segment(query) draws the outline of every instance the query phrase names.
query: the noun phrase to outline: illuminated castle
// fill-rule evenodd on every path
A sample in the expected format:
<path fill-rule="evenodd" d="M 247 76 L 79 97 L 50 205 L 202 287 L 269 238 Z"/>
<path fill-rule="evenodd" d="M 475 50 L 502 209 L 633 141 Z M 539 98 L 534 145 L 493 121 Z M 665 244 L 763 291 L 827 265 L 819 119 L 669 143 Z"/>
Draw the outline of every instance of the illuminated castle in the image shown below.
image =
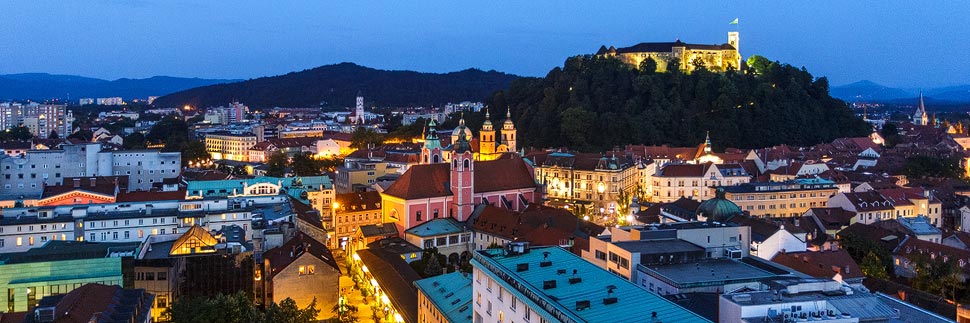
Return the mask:
<path fill-rule="evenodd" d="M 730 69 L 738 69 L 741 62 L 741 57 L 739 53 L 739 32 L 728 32 L 728 42 L 720 45 L 688 44 L 678 40 L 674 42 L 642 43 L 630 47 L 620 48 L 601 46 L 595 55 L 606 57 L 615 57 L 626 63 L 637 67 L 648 58 L 652 58 L 657 64 L 657 72 L 663 72 L 668 70 L 668 65 L 675 60 L 678 60 L 679 68 L 683 71 L 692 71 L 698 63 L 713 71 L 724 71 Z"/>

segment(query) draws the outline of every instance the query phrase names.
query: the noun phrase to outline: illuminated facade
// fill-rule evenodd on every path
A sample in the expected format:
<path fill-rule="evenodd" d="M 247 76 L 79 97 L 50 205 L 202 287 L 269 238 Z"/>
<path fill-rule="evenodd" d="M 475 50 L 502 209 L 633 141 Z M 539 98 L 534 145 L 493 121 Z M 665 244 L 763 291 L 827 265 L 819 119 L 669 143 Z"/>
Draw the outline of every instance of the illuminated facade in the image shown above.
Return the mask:
<path fill-rule="evenodd" d="M 657 72 L 668 71 L 670 63 L 677 62 L 679 70 L 688 71 L 694 70 L 696 65 L 702 65 L 709 70 L 716 71 L 725 71 L 731 69 L 738 69 L 742 60 L 738 50 L 739 40 L 739 32 L 728 32 L 728 43 L 717 45 L 688 44 L 678 40 L 674 42 L 642 43 L 630 47 L 620 48 L 601 46 L 596 55 L 602 57 L 615 57 L 625 63 L 638 67 L 649 57 L 657 63 Z"/>
<path fill-rule="evenodd" d="M 0 130 L 8 129 L 13 127 L 22 126 L 27 127 L 32 135 L 39 137 L 46 138 L 52 131 L 56 131 L 59 137 L 64 137 L 71 132 L 74 118 L 71 110 L 68 110 L 66 105 L 39 104 L 35 103 L 24 105 L 17 103 L 5 103 L 0 106 Z"/>
<path fill-rule="evenodd" d="M 725 186 L 721 187 L 725 192 L 727 199 L 735 203 L 752 217 L 798 217 L 812 208 L 826 207 L 828 199 L 838 193 L 839 189 L 833 181 L 817 178 L 810 179 L 798 179 L 782 182 L 761 182 L 749 183 L 733 186 Z"/>
<path fill-rule="evenodd" d="M 586 154 L 553 152 L 534 155 L 529 157 L 535 164 L 536 178 L 546 186 L 546 195 L 551 204 L 557 204 L 564 205 L 577 204 L 587 205 L 597 209 L 602 207 L 604 212 L 615 212 L 620 203 L 629 203 L 629 201 L 619 201 L 621 190 L 632 197 L 637 187 L 639 170 L 632 161 L 614 156 L 610 157 L 597 154 Z"/>
<path fill-rule="evenodd" d="M 750 176 L 741 165 L 733 164 L 725 164 L 703 163 L 701 164 L 669 164 L 659 168 L 655 174 L 651 175 L 649 181 L 651 185 L 647 187 L 647 195 L 652 196 L 653 202 L 668 203 L 675 201 L 681 197 L 688 197 L 699 201 L 715 197 L 710 187 L 715 186 L 732 186 L 750 182 Z"/>
<path fill-rule="evenodd" d="M 250 160 L 249 150 L 258 143 L 256 135 L 251 133 L 237 134 L 223 131 L 207 134 L 205 138 L 205 143 L 206 149 L 211 155 L 212 159 L 217 160 L 231 160 L 247 162 Z"/>

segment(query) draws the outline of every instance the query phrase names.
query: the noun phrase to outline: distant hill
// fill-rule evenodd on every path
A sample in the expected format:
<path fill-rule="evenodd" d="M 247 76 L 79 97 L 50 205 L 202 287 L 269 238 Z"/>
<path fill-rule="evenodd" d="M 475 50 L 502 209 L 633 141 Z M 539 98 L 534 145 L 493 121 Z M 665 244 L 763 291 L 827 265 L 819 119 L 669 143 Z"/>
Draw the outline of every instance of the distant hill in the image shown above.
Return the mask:
<path fill-rule="evenodd" d="M 391 71 L 374 69 L 350 63 L 341 63 L 270 77 L 265 77 L 234 83 L 206 86 L 170 94 L 156 100 L 155 105 L 161 107 L 174 107 L 188 105 L 203 107 L 224 105 L 233 100 L 255 107 L 289 107 L 350 106 L 354 104 L 357 92 L 361 91 L 368 105 L 389 106 L 436 105 L 467 100 L 483 100 L 496 91 L 507 88 L 519 76 L 493 71 L 484 71 L 473 69 L 441 74 L 409 71 Z"/>
<path fill-rule="evenodd" d="M 884 101 L 914 97 L 914 94 L 902 89 L 888 87 L 866 80 L 840 86 L 835 86 L 830 89 L 830 95 L 848 102 L 873 101 Z"/>
<path fill-rule="evenodd" d="M 232 80 L 189 78 L 159 76 L 143 79 L 132 79 L 124 78 L 112 81 L 72 75 L 58 75 L 42 73 L 26 73 L 0 75 L 0 99 L 11 99 L 16 100 L 29 99 L 33 100 L 62 99 L 70 99 L 106 97 L 123 97 L 124 99 L 143 98 L 150 96 L 159 96 L 195 87 L 237 81 Z"/>
<path fill-rule="evenodd" d="M 916 102 L 920 91 L 919 89 L 907 89 L 895 88 L 882 85 L 866 80 L 857 82 L 839 86 L 835 86 L 830 89 L 830 94 L 834 97 L 850 102 L 862 102 L 899 103 Z M 923 93 L 927 103 L 934 101 L 940 104 L 949 104 L 970 103 L 970 85 L 952 86 L 924 89 Z"/>
<path fill-rule="evenodd" d="M 867 136 L 872 129 L 860 118 L 856 117 L 845 103 L 830 96 L 827 79 L 814 77 L 806 71 L 787 64 L 767 62 L 749 65 L 752 73 L 695 71 L 688 75 L 679 72 L 663 73 L 636 69 L 616 59 L 590 56 L 576 56 L 566 60 L 564 66 L 555 68 L 543 78 L 524 78 L 513 83 L 509 90 L 497 92 L 487 103 L 495 107 L 510 107 L 520 140 L 519 145 L 526 147 L 567 147 L 581 151 L 600 152 L 629 144 L 692 146 L 702 143 L 708 131 L 715 151 L 726 147 L 757 148 L 783 144 L 803 146 L 829 142 L 838 137 Z"/>

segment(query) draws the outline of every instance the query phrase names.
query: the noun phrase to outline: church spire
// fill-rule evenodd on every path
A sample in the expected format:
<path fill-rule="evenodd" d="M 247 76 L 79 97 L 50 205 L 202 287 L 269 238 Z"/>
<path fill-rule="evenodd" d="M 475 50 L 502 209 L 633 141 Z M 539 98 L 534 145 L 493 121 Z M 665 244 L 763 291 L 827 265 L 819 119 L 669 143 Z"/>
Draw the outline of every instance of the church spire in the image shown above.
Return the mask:
<path fill-rule="evenodd" d="M 707 131 L 706 134 L 706 136 L 704 144 L 704 150 L 705 154 L 710 154 L 712 151 L 711 142 L 709 134 L 709 131 Z"/>
<path fill-rule="evenodd" d="M 924 99 L 922 91 L 920 91 L 919 96 L 918 106 L 916 111 L 913 116 L 913 123 L 920 125 L 928 125 L 929 122 L 925 107 Z"/>

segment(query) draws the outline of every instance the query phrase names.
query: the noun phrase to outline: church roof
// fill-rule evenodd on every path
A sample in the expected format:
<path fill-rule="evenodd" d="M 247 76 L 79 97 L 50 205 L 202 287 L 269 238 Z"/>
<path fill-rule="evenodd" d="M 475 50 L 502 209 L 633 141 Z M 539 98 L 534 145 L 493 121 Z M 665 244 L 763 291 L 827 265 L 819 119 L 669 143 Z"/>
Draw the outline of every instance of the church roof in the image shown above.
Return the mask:
<path fill-rule="evenodd" d="M 740 207 L 736 204 L 725 198 L 725 193 L 723 188 L 718 188 L 716 192 L 716 197 L 702 202 L 697 209 L 698 218 L 703 215 L 708 222 L 724 222 L 731 219 L 735 216 L 743 213 Z"/>
<path fill-rule="evenodd" d="M 401 177 L 385 190 L 383 194 L 406 199 L 414 199 L 447 196 L 451 195 L 450 186 L 450 176 L 451 172 L 449 163 L 412 165 Z M 533 175 L 523 160 L 519 158 L 508 158 L 489 161 L 476 161 L 474 167 L 474 192 L 479 193 L 515 189 L 536 187 Z"/>

